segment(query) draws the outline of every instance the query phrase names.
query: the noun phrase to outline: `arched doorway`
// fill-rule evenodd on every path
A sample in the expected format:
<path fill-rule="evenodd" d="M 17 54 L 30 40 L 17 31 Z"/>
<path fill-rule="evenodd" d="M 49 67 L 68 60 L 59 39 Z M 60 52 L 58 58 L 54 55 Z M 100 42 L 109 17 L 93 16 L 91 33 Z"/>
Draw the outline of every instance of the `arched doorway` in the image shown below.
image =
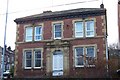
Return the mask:
<path fill-rule="evenodd" d="M 63 74 L 63 52 L 61 50 L 58 50 L 54 51 L 53 55 L 53 59 L 52 62 L 53 60 L 52 68 L 53 72 L 52 75 L 55 76 L 62 76 Z"/>

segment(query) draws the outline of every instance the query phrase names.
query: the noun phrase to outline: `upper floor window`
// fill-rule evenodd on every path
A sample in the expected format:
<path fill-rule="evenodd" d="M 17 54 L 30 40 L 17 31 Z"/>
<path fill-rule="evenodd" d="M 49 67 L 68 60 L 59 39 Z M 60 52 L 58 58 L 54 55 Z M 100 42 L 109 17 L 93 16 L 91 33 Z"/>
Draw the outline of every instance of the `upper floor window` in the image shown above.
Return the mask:
<path fill-rule="evenodd" d="M 91 21 L 87 21 L 85 22 L 86 28 L 86 37 L 94 37 L 94 21 L 92 19 Z"/>
<path fill-rule="evenodd" d="M 95 46 L 87 46 L 89 47 L 85 46 L 87 47 L 75 47 L 75 66 L 78 67 L 84 67 L 85 65 L 88 66 L 94 66 L 95 64 Z"/>
<path fill-rule="evenodd" d="M 31 41 L 32 41 L 33 33 L 32 35 L 33 29 L 32 27 L 26 27 L 26 38 L 25 36 L 26 42 Z"/>
<path fill-rule="evenodd" d="M 55 24 L 54 25 L 54 39 L 61 39 L 62 35 L 62 24 L 61 23 L 57 23 Z"/>
<path fill-rule="evenodd" d="M 25 36 L 25 41 L 27 42 L 34 41 L 32 40 L 37 41 L 43 40 L 42 39 L 42 25 L 38 26 L 32 27 L 26 27 L 25 32 L 26 33 Z"/>
<path fill-rule="evenodd" d="M 37 41 L 41 40 L 42 38 L 42 30 L 41 26 L 37 26 L 35 27 L 34 36 L 34 40 Z"/>
<path fill-rule="evenodd" d="M 80 22 L 75 22 L 75 37 L 83 37 L 83 32 L 84 34 L 83 27 L 84 29 L 83 25 L 83 22 L 82 21 Z"/>
<path fill-rule="evenodd" d="M 95 27 L 94 29 L 95 25 L 95 24 L 94 20 L 82 20 L 84 21 L 80 20 L 82 21 L 75 21 L 74 24 L 74 28 L 75 32 L 74 30 L 75 34 L 74 34 L 76 38 L 89 37 L 94 37 L 95 33 Z"/>

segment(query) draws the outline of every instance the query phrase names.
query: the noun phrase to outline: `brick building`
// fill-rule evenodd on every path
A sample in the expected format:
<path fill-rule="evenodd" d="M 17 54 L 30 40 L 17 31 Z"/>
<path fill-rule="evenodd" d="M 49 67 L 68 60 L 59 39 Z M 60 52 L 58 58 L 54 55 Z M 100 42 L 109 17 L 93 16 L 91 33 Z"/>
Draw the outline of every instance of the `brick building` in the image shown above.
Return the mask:
<path fill-rule="evenodd" d="M 44 11 L 43 13 L 35 15 L 19 18 L 15 19 L 14 21 L 15 21 L 17 25 L 16 38 L 15 61 L 15 67 L 14 74 L 16 78 L 29 78 L 54 77 L 58 76 L 63 77 L 86 77 L 84 78 L 91 77 L 106 77 L 106 67 L 104 63 L 105 61 L 106 63 L 106 55 L 107 47 L 106 49 L 107 35 L 107 28 L 106 9 L 104 9 L 102 4 L 101 8 L 81 8 L 69 10 L 59 11 L 54 12 L 50 11 Z"/>
<path fill-rule="evenodd" d="M 11 50 L 11 47 L 8 47 L 8 49 L 6 45 L 5 49 L 4 60 L 4 72 L 10 72 L 11 68 L 15 67 L 14 66 L 14 50 Z M 3 47 L 0 46 L 0 77 L 1 75 L 2 69 L 1 71 L 2 67 L 2 59 L 3 51 Z"/>
<path fill-rule="evenodd" d="M 3 49 L 0 45 L 0 77 L 1 79 L 1 75 L 2 67 L 2 55 Z"/>

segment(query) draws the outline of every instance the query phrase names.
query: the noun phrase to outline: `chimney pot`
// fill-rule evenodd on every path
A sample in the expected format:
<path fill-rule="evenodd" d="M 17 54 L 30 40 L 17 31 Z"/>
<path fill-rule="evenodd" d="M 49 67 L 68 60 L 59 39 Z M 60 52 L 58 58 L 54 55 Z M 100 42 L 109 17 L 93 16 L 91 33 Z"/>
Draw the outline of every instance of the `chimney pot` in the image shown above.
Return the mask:
<path fill-rule="evenodd" d="M 104 5 L 103 2 L 100 6 L 100 8 L 104 8 Z"/>

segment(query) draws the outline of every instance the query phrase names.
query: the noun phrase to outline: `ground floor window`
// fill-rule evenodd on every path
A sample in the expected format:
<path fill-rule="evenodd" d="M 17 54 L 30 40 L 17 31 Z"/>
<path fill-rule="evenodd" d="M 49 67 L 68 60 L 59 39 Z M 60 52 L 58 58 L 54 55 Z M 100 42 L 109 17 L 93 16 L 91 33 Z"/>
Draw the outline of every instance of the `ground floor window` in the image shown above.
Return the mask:
<path fill-rule="evenodd" d="M 34 53 L 34 67 L 37 68 L 41 67 L 41 50 L 35 50 Z"/>
<path fill-rule="evenodd" d="M 75 58 L 75 66 L 78 67 L 90 66 L 94 66 L 95 65 L 95 61 L 96 53 L 95 46 L 84 46 L 80 47 L 76 47 L 74 48 Z"/>
<path fill-rule="evenodd" d="M 32 67 L 35 68 L 41 68 L 42 64 L 42 59 L 41 61 L 42 57 L 42 49 L 32 49 L 30 50 L 24 50 L 24 59 L 23 57 L 24 61 L 23 59 L 24 67 L 26 69 L 31 69 Z"/>

